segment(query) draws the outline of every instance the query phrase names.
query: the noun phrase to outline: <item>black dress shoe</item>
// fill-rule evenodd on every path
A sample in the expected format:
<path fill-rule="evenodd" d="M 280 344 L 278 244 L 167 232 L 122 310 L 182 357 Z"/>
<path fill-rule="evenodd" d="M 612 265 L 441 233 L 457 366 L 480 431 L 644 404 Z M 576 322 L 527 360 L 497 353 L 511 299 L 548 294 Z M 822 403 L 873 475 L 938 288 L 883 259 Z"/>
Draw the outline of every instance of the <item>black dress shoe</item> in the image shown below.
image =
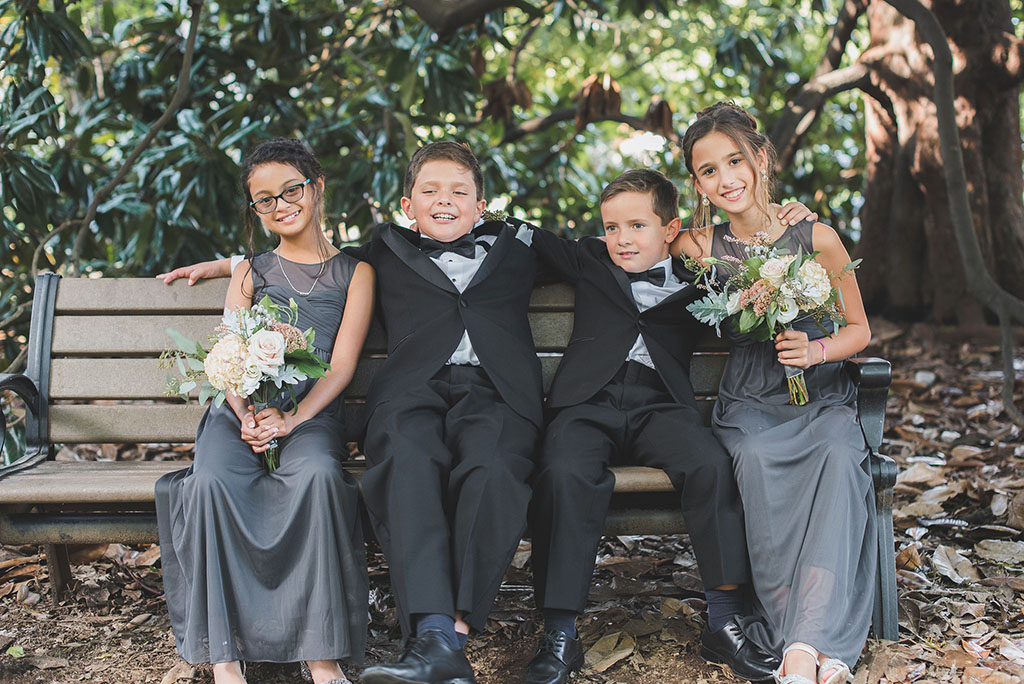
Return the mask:
<path fill-rule="evenodd" d="M 777 657 L 764 651 L 748 640 L 744 634 L 737 618 L 733 617 L 723 627 L 713 632 L 705 630 L 701 637 L 701 656 L 708 662 L 728 665 L 735 675 L 744 679 L 757 682 L 771 680 L 773 672 L 777 669 L 780 663 Z"/>
<path fill-rule="evenodd" d="M 528 666 L 523 679 L 523 684 L 564 684 L 569 681 L 570 674 L 579 670 L 584 662 L 582 643 L 579 637 L 571 637 L 561 630 L 548 630 L 542 636 L 535 656 Z"/>
<path fill-rule="evenodd" d="M 443 641 L 440 632 L 428 630 L 425 634 L 410 639 L 407 646 L 397 662 L 370 667 L 363 671 L 360 680 L 363 684 L 476 684 L 472 668 L 463 650 L 450 649 Z"/>

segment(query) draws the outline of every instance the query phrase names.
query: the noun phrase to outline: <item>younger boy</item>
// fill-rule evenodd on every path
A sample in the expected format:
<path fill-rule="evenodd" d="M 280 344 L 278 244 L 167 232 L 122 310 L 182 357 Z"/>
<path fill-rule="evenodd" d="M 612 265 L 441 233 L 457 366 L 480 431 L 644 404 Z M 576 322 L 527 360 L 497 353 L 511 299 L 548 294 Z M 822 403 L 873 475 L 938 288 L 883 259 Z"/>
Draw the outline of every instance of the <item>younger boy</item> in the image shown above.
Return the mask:
<path fill-rule="evenodd" d="M 652 170 L 631 170 L 611 182 L 600 195 L 600 209 L 606 237 L 569 241 L 536 229 L 532 242 L 541 258 L 576 287 L 574 330 L 548 395 L 548 420 L 536 474 L 530 514 L 537 604 L 544 612 L 546 632 L 523 680 L 528 684 L 561 684 L 582 665 L 583 655 L 574 620 L 584 610 L 599 542 L 615 481 L 608 464 L 615 458 L 664 469 L 677 490 L 698 563 L 708 599 L 709 628 L 702 637 L 702 657 L 729 665 L 738 676 L 753 680 L 768 679 L 777 662 L 745 641 L 737 619 L 744 606 L 741 585 L 749 581 L 742 511 L 728 456 L 701 419 L 687 372 L 695 343 L 705 330 L 684 307 L 700 295 L 691 273 L 669 255 L 669 246 L 679 233 L 678 191 L 664 175 Z"/>

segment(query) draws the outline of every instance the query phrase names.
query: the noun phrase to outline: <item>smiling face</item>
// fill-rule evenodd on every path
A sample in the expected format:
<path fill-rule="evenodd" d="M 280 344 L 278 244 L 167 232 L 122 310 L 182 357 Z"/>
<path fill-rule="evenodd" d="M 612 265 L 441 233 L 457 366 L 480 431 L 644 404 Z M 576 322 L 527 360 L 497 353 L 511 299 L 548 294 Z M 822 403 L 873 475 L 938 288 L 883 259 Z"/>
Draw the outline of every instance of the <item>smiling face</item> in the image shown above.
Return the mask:
<path fill-rule="evenodd" d="M 402 209 L 410 219 L 416 221 L 419 232 L 442 242 L 450 242 L 470 232 L 480 217 L 485 207 L 485 201 L 477 196 L 477 187 L 471 170 L 457 162 L 445 159 L 437 159 L 426 162 L 419 171 L 412 186 L 410 196 L 401 198 Z"/>
<path fill-rule="evenodd" d="M 760 211 L 756 198 L 760 189 L 760 168 L 754 169 L 748 161 L 739 145 L 728 135 L 719 131 L 712 131 L 694 143 L 692 149 L 692 166 L 694 170 L 694 183 L 699 193 L 706 194 L 710 202 L 732 216 L 738 216 L 752 210 Z M 764 162 L 763 154 L 754 156 L 760 164 Z"/>
<path fill-rule="evenodd" d="M 282 197 L 278 197 L 276 208 L 268 214 L 257 214 L 264 227 L 271 232 L 286 237 L 293 237 L 299 235 L 311 225 L 314 213 L 313 209 L 317 194 L 316 190 L 322 191 L 323 178 L 319 178 L 304 186 L 301 198 L 293 202 L 289 202 Z M 248 186 L 250 197 L 255 202 L 262 198 L 279 195 L 287 189 L 303 183 L 307 178 L 293 165 L 276 162 L 267 162 L 254 167 L 249 177 Z"/>
<path fill-rule="evenodd" d="M 669 245 L 678 233 L 681 220 L 677 217 L 665 224 L 654 211 L 651 192 L 621 192 L 609 198 L 601 204 L 600 209 L 606 237 L 606 247 L 613 262 L 628 272 L 637 273 L 647 270 L 669 256 Z"/>

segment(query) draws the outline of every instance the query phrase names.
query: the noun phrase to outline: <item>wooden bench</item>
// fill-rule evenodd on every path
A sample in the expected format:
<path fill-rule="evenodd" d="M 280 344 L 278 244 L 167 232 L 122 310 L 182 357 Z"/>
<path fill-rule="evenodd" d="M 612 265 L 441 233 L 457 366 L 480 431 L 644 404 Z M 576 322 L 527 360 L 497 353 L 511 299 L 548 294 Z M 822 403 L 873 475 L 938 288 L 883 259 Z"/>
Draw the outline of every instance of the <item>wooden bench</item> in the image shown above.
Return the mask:
<path fill-rule="evenodd" d="M 165 330 L 172 327 L 192 339 L 205 340 L 219 322 L 228 280 L 203 281 L 190 288 L 182 280 L 168 286 L 154 279 L 62 279 L 47 273 L 37 279 L 32 312 L 27 372 L 0 376 L 0 389 L 16 392 L 26 403 L 26 455 L 0 471 L 0 544 L 46 544 L 46 560 L 56 600 L 71 577 L 66 547 L 70 543 L 151 543 L 158 540 L 154 508 L 154 482 L 164 473 L 188 466 L 188 461 L 55 461 L 55 444 L 108 444 L 192 443 L 203 407 L 164 396 L 167 372 L 157 366 L 156 357 L 172 343 Z M 892 460 L 879 454 L 890 374 L 889 362 L 879 359 L 859 359 L 847 365 L 858 384 L 862 427 L 871 450 L 876 492 L 881 570 L 874 615 L 875 634 L 888 639 L 896 638 L 895 568 L 891 513 L 896 468 Z M 615 497 L 606 524 L 606 534 L 673 534 L 685 531 L 677 497 L 663 471 L 642 467 L 615 467 Z M 537 288 L 531 301 L 530 321 L 547 389 L 572 330 L 573 292 L 566 285 Z M 694 358 L 691 376 L 707 423 L 727 356 L 725 346 L 710 333 Z M 387 352 L 383 331 L 374 327 L 368 337 L 361 362 L 346 394 L 347 425 L 358 426 L 369 381 Z M 359 462 L 347 464 L 359 475 Z"/>

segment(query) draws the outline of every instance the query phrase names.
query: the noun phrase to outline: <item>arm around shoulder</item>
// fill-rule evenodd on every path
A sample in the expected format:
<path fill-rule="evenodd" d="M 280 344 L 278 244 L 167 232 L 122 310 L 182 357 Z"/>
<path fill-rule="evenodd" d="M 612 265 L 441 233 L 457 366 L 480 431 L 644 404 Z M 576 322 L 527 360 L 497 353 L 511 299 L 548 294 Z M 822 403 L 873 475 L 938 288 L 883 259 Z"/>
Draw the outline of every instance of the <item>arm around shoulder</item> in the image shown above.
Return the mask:
<path fill-rule="evenodd" d="M 713 227 L 693 228 L 686 230 L 680 230 L 677 236 L 669 246 L 669 251 L 674 258 L 683 258 L 690 257 L 699 259 L 711 255 L 711 247 Z"/>

